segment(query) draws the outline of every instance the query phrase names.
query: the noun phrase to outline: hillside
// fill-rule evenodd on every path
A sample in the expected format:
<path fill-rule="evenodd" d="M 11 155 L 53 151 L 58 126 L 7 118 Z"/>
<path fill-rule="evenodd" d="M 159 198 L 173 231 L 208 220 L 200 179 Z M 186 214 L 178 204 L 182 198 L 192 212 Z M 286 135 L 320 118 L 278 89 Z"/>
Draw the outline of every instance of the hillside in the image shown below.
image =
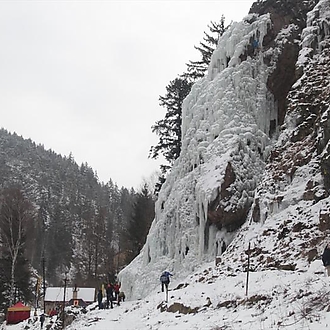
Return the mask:
<path fill-rule="evenodd" d="M 33 142 L 1 128 L 0 133 L 0 179 L 1 195 L 4 190 L 19 189 L 33 206 L 34 217 L 26 234 L 26 246 L 24 255 L 32 269 L 31 288 L 35 285 L 37 278 L 43 274 L 43 263 L 45 267 L 45 274 L 47 285 L 61 285 L 65 272 L 69 272 L 71 281 L 80 285 L 98 285 L 109 277 L 114 275 L 128 260 L 123 257 L 114 257 L 119 253 L 131 249 L 127 233 L 133 221 L 132 216 L 137 210 L 140 193 L 123 187 L 119 188 L 111 179 L 106 183 L 100 182 L 97 175 L 87 163 L 77 164 L 72 155 L 64 157 Z M 3 302 L 2 295 L 6 295 L 5 290 L 6 278 L 1 278 L 0 285 L 4 287 L 0 293 L 0 306 Z M 5 241 L 0 239 L 0 262 L 5 259 L 3 254 Z M 149 214 L 145 211 L 145 218 L 153 218 L 153 211 Z M 152 206 L 153 202 L 151 197 L 146 196 Z M 133 259 L 128 251 L 125 257 Z M 143 207 L 148 210 L 146 203 Z"/>

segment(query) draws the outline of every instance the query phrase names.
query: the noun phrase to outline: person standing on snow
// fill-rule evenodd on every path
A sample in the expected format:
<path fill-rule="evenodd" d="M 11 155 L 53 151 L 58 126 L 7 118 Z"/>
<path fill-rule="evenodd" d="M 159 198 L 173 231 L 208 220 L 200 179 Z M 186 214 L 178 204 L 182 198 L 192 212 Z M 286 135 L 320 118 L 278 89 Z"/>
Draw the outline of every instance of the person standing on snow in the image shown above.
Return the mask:
<path fill-rule="evenodd" d="M 101 288 L 98 292 L 97 298 L 98 300 L 98 305 L 99 309 L 102 309 L 103 307 L 103 302 L 102 304 L 103 296 Z"/>
<path fill-rule="evenodd" d="M 40 316 L 41 330 L 43 327 L 43 325 L 45 320 L 45 316 L 46 315 L 42 314 Z"/>
<path fill-rule="evenodd" d="M 322 256 L 322 260 L 323 264 L 327 271 L 327 275 L 330 276 L 330 247 L 328 243 L 325 248 Z"/>
<path fill-rule="evenodd" d="M 120 304 L 119 295 L 121 284 L 118 282 L 117 281 L 114 285 L 115 301 L 116 301 L 119 306 Z"/>
<path fill-rule="evenodd" d="M 107 302 L 107 308 L 109 308 L 109 304 L 111 309 L 113 308 L 113 293 L 114 289 L 112 284 L 110 283 L 109 283 L 106 290 Z"/>
<path fill-rule="evenodd" d="M 164 286 L 166 289 L 167 292 L 168 290 L 168 286 L 170 282 L 170 276 L 173 276 L 170 272 L 166 271 L 164 271 L 160 277 L 161 285 L 161 289 L 163 293 L 164 291 Z"/>

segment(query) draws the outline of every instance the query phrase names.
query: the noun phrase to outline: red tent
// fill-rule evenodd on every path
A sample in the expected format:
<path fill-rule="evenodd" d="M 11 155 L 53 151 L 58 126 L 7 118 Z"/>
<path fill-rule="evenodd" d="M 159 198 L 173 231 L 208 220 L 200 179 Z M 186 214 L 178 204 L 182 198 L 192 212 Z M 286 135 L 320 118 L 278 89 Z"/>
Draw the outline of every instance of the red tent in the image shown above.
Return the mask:
<path fill-rule="evenodd" d="M 30 317 L 30 312 L 31 308 L 27 306 L 26 306 L 21 302 L 19 302 L 14 305 L 8 308 L 6 318 L 7 324 L 15 324 L 27 319 Z"/>

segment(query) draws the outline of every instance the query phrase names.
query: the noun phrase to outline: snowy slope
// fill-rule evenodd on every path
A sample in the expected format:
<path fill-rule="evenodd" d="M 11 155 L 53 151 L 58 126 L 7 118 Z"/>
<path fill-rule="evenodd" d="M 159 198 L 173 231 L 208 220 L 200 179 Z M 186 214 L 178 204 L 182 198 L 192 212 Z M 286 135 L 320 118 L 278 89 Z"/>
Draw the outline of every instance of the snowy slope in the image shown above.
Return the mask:
<path fill-rule="evenodd" d="M 94 306 L 90 306 L 86 315 L 75 308 L 69 315 L 76 314 L 76 320 L 65 328 L 69 330 L 79 330 L 83 329 L 96 330 L 116 329 L 125 330 L 217 330 L 280 329 L 295 330 L 299 329 L 320 330 L 330 328 L 330 314 L 327 310 L 330 302 L 329 293 L 329 278 L 325 277 L 323 267 L 320 261 L 313 261 L 307 271 L 299 272 L 272 270 L 249 273 L 248 295 L 246 295 L 246 273 L 236 271 L 232 269 L 222 270 L 215 268 L 213 263 L 205 265 L 183 281 L 187 286 L 180 289 L 176 288 L 179 282 L 173 282 L 170 287 L 168 304 L 164 304 L 164 294 L 156 290 L 146 298 L 138 301 L 126 301 L 110 310 L 99 310 Z M 40 329 L 40 323 L 37 318 L 31 317 L 30 321 L 25 321 L 18 325 L 5 326 L 1 329 L 14 330 L 33 330 Z M 46 319 L 45 329 L 59 329 L 55 317 Z"/>

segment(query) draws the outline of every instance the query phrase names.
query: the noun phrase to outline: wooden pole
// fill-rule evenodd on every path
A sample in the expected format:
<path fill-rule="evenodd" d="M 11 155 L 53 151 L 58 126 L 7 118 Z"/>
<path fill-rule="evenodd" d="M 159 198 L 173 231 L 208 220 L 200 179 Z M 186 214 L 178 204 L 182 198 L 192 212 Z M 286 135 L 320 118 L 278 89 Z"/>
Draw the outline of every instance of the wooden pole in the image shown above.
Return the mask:
<path fill-rule="evenodd" d="M 65 310 L 66 294 L 66 290 L 67 280 L 67 276 L 65 276 L 64 283 L 64 291 L 63 302 L 62 317 L 62 329 L 66 328 L 65 327 Z"/>
<path fill-rule="evenodd" d="M 249 279 L 250 263 L 250 242 L 249 242 L 247 254 L 248 255 L 247 266 L 247 271 L 246 286 L 246 296 L 248 295 L 248 291 Z"/>
<path fill-rule="evenodd" d="M 44 314 L 46 313 L 45 302 L 46 287 L 45 270 L 45 258 L 43 255 L 42 260 L 42 264 L 43 280 L 43 308 Z"/>

